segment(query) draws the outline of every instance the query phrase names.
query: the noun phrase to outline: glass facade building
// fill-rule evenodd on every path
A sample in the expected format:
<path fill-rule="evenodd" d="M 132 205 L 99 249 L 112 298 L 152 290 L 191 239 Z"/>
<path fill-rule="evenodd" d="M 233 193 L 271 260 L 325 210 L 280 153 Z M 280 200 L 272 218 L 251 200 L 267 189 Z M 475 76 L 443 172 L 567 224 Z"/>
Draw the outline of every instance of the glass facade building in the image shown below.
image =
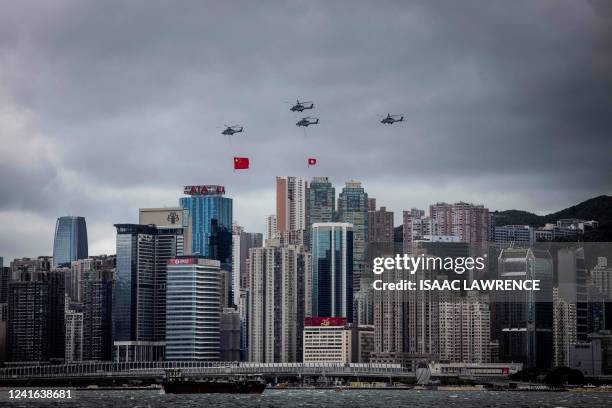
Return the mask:
<path fill-rule="evenodd" d="M 353 319 L 353 226 L 348 223 L 313 223 L 311 237 L 312 259 L 312 316 L 329 317 L 345 317 L 351 323 Z"/>
<path fill-rule="evenodd" d="M 233 199 L 223 196 L 224 190 L 210 189 L 209 192 L 197 194 L 190 193 L 189 197 L 180 197 L 180 206 L 189 211 L 192 222 L 192 243 L 191 248 L 193 254 L 200 255 L 210 259 L 219 260 L 221 269 L 227 271 L 227 286 L 229 294 L 228 299 L 231 303 L 233 299 L 233 281 L 231 264 L 232 260 L 232 229 Z"/>
<path fill-rule="evenodd" d="M 220 262 L 200 257 L 187 256 L 168 260 L 167 300 L 166 307 L 166 360 L 209 361 L 217 361 L 220 357 L 220 320 L 221 316 L 220 293 L 221 288 L 220 279 Z"/>
<path fill-rule="evenodd" d="M 64 216 L 57 219 L 55 230 L 53 252 L 53 266 L 56 267 L 64 265 L 70 266 L 70 262 L 80 259 L 88 258 L 88 244 L 86 224 L 84 217 L 72 216 Z"/>
<path fill-rule="evenodd" d="M 115 286 L 113 292 L 113 341 L 163 341 L 165 337 L 165 312 L 167 261 L 183 254 L 183 229 L 156 227 L 152 225 L 126 224 L 116 224 L 117 231 L 116 248 L 116 265 Z"/>

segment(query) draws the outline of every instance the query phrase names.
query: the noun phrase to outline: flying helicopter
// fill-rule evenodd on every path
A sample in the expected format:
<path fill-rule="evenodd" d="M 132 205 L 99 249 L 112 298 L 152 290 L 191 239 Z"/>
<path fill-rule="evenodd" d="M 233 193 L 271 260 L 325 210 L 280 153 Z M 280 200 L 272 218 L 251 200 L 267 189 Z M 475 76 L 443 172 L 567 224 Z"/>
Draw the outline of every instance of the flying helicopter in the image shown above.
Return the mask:
<path fill-rule="evenodd" d="M 387 116 L 382 119 L 381 122 L 381 123 L 386 124 L 394 124 L 395 122 L 399 122 L 403 121 L 404 117 L 405 116 L 387 114 Z M 399 116 L 399 119 L 396 118 Z"/>
<path fill-rule="evenodd" d="M 226 125 L 226 129 L 221 132 L 223 135 L 227 135 L 230 136 L 236 133 L 239 133 L 243 131 L 243 127 L 239 125 L 234 125 L 230 126 Z"/>
<path fill-rule="evenodd" d="M 307 109 L 313 109 L 315 104 L 311 101 L 304 101 L 300 102 L 299 100 L 300 99 L 296 100 L 296 104 L 289 109 L 293 112 L 301 112 Z"/>
<path fill-rule="evenodd" d="M 317 118 L 309 117 L 305 117 L 296 123 L 297 126 L 306 127 L 310 125 L 318 124 L 319 123 L 319 119 Z"/>

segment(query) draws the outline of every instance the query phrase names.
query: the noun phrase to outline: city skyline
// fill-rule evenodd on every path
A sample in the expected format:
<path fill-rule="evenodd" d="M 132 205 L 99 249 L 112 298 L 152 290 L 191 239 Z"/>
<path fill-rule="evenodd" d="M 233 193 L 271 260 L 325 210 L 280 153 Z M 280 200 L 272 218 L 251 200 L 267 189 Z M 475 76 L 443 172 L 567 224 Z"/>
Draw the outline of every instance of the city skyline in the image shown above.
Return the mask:
<path fill-rule="evenodd" d="M 336 187 L 353 178 L 362 182 L 371 196 L 397 214 L 410 207 L 424 208 L 435 201 L 485 203 L 492 211 L 517 208 L 545 214 L 598 195 L 612 193 L 609 159 L 612 100 L 610 89 L 610 5 L 605 2 L 522 2 L 509 4 L 465 2 L 459 8 L 428 2 L 362 4 L 359 8 L 336 2 L 249 5 L 185 2 L 181 8 L 163 4 L 88 3 L 61 1 L 51 5 L 8 1 L 0 19 L 0 86 L 4 90 L 0 98 L 0 221 L 4 227 L 0 243 L 5 258 L 50 254 L 51 220 L 66 214 L 86 216 L 91 253 L 109 253 L 114 245 L 113 222 L 133 222 L 137 208 L 176 204 L 177 190 L 183 184 L 210 182 L 226 185 L 236 204 L 234 218 L 249 231 L 263 231 L 264 216 L 274 213 L 274 175 L 329 176 Z M 295 126 L 296 118 L 284 101 L 311 100 L 320 123 L 303 131 Z M 230 142 L 220 134 L 225 123 L 240 123 L 245 129 Z M 237 173 L 231 170 L 232 156 L 250 157 L 251 169 Z M 404 122 L 385 127 L 378 115 L 404 114 Z M 316 166 L 307 167 L 307 157 L 317 158 Z"/>

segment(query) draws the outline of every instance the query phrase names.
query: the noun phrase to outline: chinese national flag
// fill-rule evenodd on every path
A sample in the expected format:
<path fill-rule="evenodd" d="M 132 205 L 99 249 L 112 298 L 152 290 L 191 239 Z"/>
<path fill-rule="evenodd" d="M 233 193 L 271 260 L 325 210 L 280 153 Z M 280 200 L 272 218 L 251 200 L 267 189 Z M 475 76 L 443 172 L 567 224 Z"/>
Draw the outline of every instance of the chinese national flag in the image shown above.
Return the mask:
<path fill-rule="evenodd" d="M 245 157 L 234 157 L 234 168 L 235 170 L 244 169 L 248 169 L 249 167 L 249 158 Z"/>
<path fill-rule="evenodd" d="M 308 158 L 308 164 L 309 166 L 314 165 L 316 165 L 317 161 L 316 158 Z"/>

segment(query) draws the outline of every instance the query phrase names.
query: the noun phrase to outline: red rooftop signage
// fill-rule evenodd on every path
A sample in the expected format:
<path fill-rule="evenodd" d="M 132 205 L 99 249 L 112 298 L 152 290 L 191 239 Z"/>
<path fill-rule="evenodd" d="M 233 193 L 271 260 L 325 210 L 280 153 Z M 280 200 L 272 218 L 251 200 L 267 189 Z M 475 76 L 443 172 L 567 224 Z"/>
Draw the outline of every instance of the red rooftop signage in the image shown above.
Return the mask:
<path fill-rule="evenodd" d="M 196 258 L 180 258 L 176 259 L 170 259 L 168 262 L 169 265 L 190 265 L 197 264 L 198 259 Z"/>
<path fill-rule="evenodd" d="M 218 185 L 194 185 L 190 186 L 184 186 L 184 194 L 189 195 L 221 195 L 225 194 L 225 187 Z"/>
<path fill-rule="evenodd" d="M 346 326 L 346 318 L 342 317 L 306 317 L 304 320 L 304 326 Z"/>

